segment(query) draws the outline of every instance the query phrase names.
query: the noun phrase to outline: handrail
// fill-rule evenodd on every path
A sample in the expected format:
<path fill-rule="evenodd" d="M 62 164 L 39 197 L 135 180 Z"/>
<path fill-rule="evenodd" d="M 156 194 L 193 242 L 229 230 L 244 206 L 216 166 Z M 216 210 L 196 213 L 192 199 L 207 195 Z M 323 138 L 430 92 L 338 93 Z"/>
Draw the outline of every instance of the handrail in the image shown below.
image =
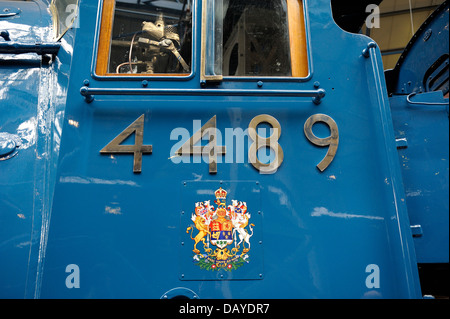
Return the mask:
<path fill-rule="evenodd" d="M 411 101 L 411 98 L 417 95 L 417 92 L 414 92 L 408 95 L 406 100 L 409 104 L 414 105 L 420 105 L 437 106 L 448 106 L 449 104 L 449 103 L 431 102 L 424 102 L 420 101 L 420 102 Z"/>
<path fill-rule="evenodd" d="M 61 45 L 59 42 L 51 43 L 36 43 L 32 44 L 28 43 L 8 42 L 0 43 L 0 54 L 16 54 L 31 53 L 35 53 L 39 55 L 52 54 L 57 54 L 59 50 Z"/>
<path fill-rule="evenodd" d="M 237 89 L 160 89 L 138 88 L 91 88 L 87 86 L 82 86 L 79 93 L 85 98 L 87 103 L 94 101 L 94 95 L 174 95 L 197 96 L 268 96 L 299 97 L 312 97 L 315 104 L 320 104 L 321 100 L 325 97 L 326 93 L 324 89 L 312 90 L 269 90 L 255 89 L 251 90 Z"/>
<path fill-rule="evenodd" d="M 10 17 L 14 16 L 18 14 L 17 12 L 9 12 L 5 13 L 0 13 L 0 18 L 3 18 Z"/>

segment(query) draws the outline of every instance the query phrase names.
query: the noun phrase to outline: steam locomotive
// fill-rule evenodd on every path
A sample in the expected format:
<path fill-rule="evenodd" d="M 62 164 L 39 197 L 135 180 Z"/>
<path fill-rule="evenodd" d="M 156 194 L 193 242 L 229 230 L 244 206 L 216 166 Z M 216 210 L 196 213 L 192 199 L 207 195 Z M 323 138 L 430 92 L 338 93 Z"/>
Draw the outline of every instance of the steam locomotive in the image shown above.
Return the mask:
<path fill-rule="evenodd" d="M 372 39 L 357 32 L 367 15 L 363 10 L 351 15 L 342 1 L 318 0 L 181 0 L 152 1 L 128 0 L 36 0 L 0 2 L 0 298 L 149 298 L 153 299 L 284 298 L 415 298 L 448 296 L 443 278 L 448 278 L 449 169 L 448 94 L 449 90 L 448 1 L 444 2 L 414 35 L 394 69 L 384 72 L 380 49 Z M 356 1 L 365 8 L 370 1 Z"/>

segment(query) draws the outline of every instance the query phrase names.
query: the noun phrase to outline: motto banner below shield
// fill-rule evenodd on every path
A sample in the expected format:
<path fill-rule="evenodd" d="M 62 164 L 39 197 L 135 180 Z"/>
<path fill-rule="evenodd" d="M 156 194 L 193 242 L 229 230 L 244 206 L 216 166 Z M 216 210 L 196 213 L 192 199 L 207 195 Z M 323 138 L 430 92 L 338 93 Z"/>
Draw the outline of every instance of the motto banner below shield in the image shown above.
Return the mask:
<path fill-rule="evenodd" d="M 225 280 L 262 279 L 264 275 L 263 268 L 262 213 L 261 206 L 261 189 L 258 181 L 224 181 L 220 182 L 200 181 L 187 181 L 182 183 L 181 199 L 180 252 L 180 272 L 179 276 L 181 280 Z"/>

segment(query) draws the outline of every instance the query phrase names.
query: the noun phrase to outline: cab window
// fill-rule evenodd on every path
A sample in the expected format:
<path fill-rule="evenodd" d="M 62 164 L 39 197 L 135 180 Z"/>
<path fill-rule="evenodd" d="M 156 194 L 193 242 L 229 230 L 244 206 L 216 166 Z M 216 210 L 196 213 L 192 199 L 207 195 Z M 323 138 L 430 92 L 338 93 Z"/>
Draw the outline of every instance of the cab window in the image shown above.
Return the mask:
<path fill-rule="evenodd" d="M 214 20 L 214 30 L 206 30 L 204 45 L 206 52 L 205 72 L 206 80 L 208 76 L 241 77 L 308 77 L 308 64 L 304 14 L 302 0 L 210 0 L 204 11 L 210 12 L 207 21 Z"/>
<path fill-rule="evenodd" d="M 191 71 L 192 23 L 192 0 L 186 0 L 144 1 L 134 0 L 104 0 L 96 70 L 97 75 L 112 75 L 116 76 L 127 75 L 189 75 Z"/>

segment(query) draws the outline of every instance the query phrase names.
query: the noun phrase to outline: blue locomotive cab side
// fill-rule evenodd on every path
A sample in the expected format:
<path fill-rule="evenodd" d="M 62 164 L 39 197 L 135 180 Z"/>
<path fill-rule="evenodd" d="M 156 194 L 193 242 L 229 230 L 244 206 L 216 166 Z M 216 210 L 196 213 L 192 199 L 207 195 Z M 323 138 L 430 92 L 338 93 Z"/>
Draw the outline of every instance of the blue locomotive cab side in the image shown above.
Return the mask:
<path fill-rule="evenodd" d="M 423 251 L 410 226 L 422 224 L 424 241 L 434 242 L 420 212 L 415 215 L 413 199 L 435 200 L 436 186 L 415 189 L 397 149 L 400 116 L 395 101 L 406 97 L 389 96 L 379 46 L 366 36 L 345 31 L 335 23 L 330 0 L 177 0 L 157 1 L 111 0 L 36 0 L 23 2 L 0 1 L 0 222 L 0 297 L 9 298 L 290 298 L 422 298 L 417 263 L 424 258 L 446 257 Z M 448 150 L 436 176 L 448 192 Z M 407 99 L 417 103 L 436 98 L 413 90 Z M 426 179 L 435 170 L 425 169 Z M 442 73 L 436 67 L 429 76 Z M 437 85 L 438 80 L 427 83 L 430 88 Z M 423 162 L 420 158 L 408 168 Z M 443 127 L 449 123 L 439 119 Z"/>

